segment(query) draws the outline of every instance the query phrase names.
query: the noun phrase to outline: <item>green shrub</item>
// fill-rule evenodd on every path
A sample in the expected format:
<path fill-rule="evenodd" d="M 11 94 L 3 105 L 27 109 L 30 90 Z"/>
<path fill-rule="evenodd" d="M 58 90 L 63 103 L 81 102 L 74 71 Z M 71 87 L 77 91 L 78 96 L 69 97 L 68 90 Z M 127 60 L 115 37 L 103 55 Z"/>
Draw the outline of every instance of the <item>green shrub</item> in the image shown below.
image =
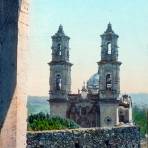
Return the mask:
<path fill-rule="evenodd" d="M 54 116 L 52 117 L 48 115 L 50 114 L 39 113 L 38 114 L 30 115 L 28 118 L 28 130 L 31 131 L 35 131 L 50 130 L 54 130 L 69 129 L 79 128 L 79 125 L 77 124 L 73 121 L 69 119 L 65 119 L 60 117 Z"/>
<path fill-rule="evenodd" d="M 143 107 L 134 106 L 133 109 L 133 119 L 136 125 L 138 125 L 140 128 L 141 135 L 143 138 L 146 133 L 148 121 L 146 118 L 146 109 L 147 108 Z"/>

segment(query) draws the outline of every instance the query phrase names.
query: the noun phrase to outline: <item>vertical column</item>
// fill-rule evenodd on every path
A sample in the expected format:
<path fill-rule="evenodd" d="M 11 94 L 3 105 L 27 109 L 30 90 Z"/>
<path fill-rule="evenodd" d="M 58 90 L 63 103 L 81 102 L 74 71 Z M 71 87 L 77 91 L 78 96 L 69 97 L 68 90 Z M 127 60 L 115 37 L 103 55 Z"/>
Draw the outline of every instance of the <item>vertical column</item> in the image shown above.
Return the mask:
<path fill-rule="evenodd" d="M 120 124 L 119 123 L 119 111 L 117 106 L 116 113 L 116 125 Z"/>
<path fill-rule="evenodd" d="M 129 112 L 129 123 L 133 124 L 132 115 L 132 107 L 131 103 L 132 103 L 130 99 Z"/>
<path fill-rule="evenodd" d="M 28 23 L 29 11 L 29 1 L 27 0 L 21 0 L 19 5 L 19 9 L 18 28 L 18 36 L 17 55 L 17 95 L 16 93 L 17 99 L 17 120 L 16 133 L 17 131 L 16 138 L 17 139 L 16 146 L 18 148 L 25 148 L 26 146 L 26 139 L 27 125 L 26 121 L 27 117 L 27 110 L 26 106 L 27 102 L 27 71 L 28 63 L 27 65 L 28 49 L 28 31 L 29 27 Z"/>

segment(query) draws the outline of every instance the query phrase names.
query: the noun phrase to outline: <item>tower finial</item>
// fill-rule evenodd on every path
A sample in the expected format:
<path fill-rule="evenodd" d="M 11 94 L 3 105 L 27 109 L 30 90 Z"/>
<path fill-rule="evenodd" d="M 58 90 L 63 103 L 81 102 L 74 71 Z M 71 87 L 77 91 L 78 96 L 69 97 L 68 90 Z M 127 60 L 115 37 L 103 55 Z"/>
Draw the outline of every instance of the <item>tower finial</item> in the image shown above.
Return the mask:
<path fill-rule="evenodd" d="M 109 22 L 107 27 L 106 32 L 113 32 L 111 23 Z"/>
<path fill-rule="evenodd" d="M 85 81 L 83 81 L 83 85 L 85 88 Z"/>
<path fill-rule="evenodd" d="M 58 33 L 60 33 L 64 34 L 63 28 L 64 27 L 60 24 L 58 31 Z"/>
<path fill-rule="evenodd" d="M 80 91 L 84 91 L 87 92 L 85 80 L 83 83 L 82 90 Z"/>

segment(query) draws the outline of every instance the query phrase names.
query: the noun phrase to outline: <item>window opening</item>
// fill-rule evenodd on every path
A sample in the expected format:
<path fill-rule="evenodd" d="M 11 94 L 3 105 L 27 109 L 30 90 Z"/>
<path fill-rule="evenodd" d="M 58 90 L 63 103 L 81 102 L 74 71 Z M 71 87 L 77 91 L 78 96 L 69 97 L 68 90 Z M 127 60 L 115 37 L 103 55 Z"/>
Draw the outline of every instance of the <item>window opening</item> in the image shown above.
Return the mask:
<path fill-rule="evenodd" d="M 111 49 L 111 43 L 108 43 L 108 54 L 110 55 L 112 50 Z"/>
<path fill-rule="evenodd" d="M 60 57 L 62 55 L 61 48 L 61 44 L 58 44 L 57 49 L 57 53 Z"/>
<path fill-rule="evenodd" d="M 106 77 L 106 88 L 107 90 L 111 90 L 112 86 L 112 81 L 111 74 L 107 74 Z"/>
<path fill-rule="evenodd" d="M 62 86 L 61 81 L 62 81 L 61 76 L 59 73 L 57 76 L 56 74 L 56 88 L 57 90 L 61 90 L 61 84 Z"/>

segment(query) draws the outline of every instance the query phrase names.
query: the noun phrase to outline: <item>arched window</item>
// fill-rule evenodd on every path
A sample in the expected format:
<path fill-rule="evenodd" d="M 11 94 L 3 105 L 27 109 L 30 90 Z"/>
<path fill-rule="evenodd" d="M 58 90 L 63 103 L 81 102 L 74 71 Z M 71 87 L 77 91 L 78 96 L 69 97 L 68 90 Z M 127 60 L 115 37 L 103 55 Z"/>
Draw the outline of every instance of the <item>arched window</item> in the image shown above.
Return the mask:
<path fill-rule="evenodd" d="M 61 44 L 58 44 L 57 47 L 57 55 L 61 56 L 62 55 L 61 50 Z"/>
<path fill-rule="evenodd" d="M 111 48 L 111 44 L 110 41 L 107 45 L 107 49 L 108 49 L 107 53 L 110 54 L 111 54 L 112 50 Z"/>
<path fill-rule="evenodd" d="M 107 74 L 106 77 L 106 88 L 107 90 L 111 90 L 112 86 L 112 79 L 111 74 Z"/>
<path fill-rule="evenodd" d="M 61 76 L 62 75 L 58 74 L 56 76 L 56 90 L 61 90 L 62 82 Z"/>

